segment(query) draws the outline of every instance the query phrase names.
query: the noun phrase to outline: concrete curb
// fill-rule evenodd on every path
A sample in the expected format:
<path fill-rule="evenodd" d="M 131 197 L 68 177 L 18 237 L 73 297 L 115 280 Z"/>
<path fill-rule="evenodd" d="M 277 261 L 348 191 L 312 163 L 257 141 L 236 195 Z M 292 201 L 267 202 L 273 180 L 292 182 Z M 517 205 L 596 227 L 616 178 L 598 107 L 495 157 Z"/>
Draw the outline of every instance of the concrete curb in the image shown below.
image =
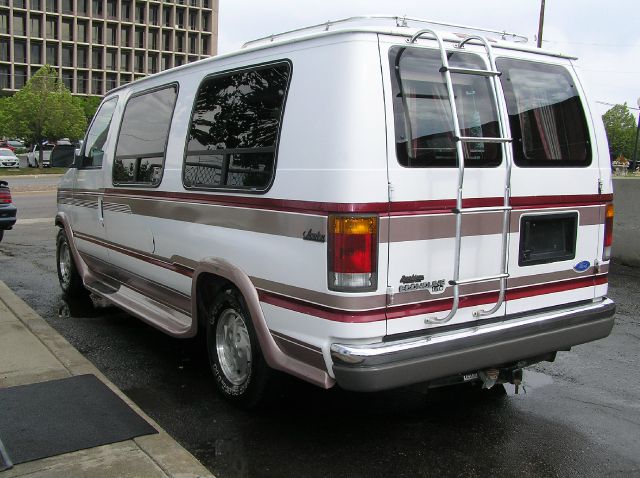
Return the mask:
<path fill-rule="evenodd" d="M 0 281 L 0 299 L 20 321 L 55 357 L 67 370 L 71 375 L 92 374 L 99 378 L 136 412 L 158 430 L 158 434 L 138 437 L 133 439 L 135 443 L 166 475 L 177 478 L 210 477 L 214 476 L 194 457 L 180 445 L 176 441 L 111 382 L 88 360 L 83 356 L 42 318 L 13 292 L 4 282 Z"/>

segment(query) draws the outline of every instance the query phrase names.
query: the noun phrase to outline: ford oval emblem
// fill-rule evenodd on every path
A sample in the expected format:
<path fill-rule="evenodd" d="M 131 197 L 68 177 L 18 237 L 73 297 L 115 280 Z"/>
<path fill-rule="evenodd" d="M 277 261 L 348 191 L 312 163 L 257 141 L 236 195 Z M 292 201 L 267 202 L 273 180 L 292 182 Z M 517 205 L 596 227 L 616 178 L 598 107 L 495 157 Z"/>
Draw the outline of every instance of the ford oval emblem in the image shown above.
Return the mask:
<path fill-rule="evenodd" d="M 590 265 L 591 265 L 589 261 L 583 261 L 576 264 L 573 269 L 577 272 L 583 272 L 589 269 Z"/>

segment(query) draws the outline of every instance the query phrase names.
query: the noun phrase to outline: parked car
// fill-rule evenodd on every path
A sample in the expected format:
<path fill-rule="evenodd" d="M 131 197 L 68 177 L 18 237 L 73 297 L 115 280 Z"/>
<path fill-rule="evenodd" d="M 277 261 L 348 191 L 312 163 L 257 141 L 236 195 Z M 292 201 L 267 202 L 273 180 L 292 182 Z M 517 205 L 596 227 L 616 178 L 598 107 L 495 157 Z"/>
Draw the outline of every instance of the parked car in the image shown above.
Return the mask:
<path fill-rule="evenodd" d="M 19 140 L 7 140 L 6 142 L 9 146 L 14 148 L 14 150 L 17 149 L 21 149 L 25 148 L 25 143 Z"/>
<path fill-rule="evenodd" d="M 28 167 L 39 167 L 40 155 L 40 144 L 35 144 L 27 154 L 27 159 Z M 56 145 L 52 143 L 45 143 L 42 145 L 43 155 L 42 162 L 43 167 L 50 167 L 50 158 L 51 152 Z"/>
<path fill-rule="evenodd" d="M 20 168 L 20 163 L 19 159 L 14 152 L 14 151 L 8 148 L 0 148 L 0 168 Z"/>
<path fill-rule="evenodd" d="M 12 145 L 7 141 L 0 141 L 0 148 L 10 149 L 11 151 L 15 151 L 16 149 L 16 147 Z"/>
<path fill-rule="evenodd" d="M 17 207 L 13 204 L 10 190 L 7 181 L 0 180 L 0 242 L 4 235 L 4 231 L 12 228 L 16 221 Z"/>
<path fill-rule="evenodd" d="M 556 352 L 610 335 L 616 305 L 606 297 L 613 222 L 611 171 L 606 136 L 592 98 L 586 97 L 571 57 L 502 39 L 496 32 L 468 36 L 420 21 L 405 19 L 410 26 L 398 26 L 398 17 L 387 17 L 364 26 L 349 19 L 249 42 L 242 50 L 165 71 L 109 91 L 87 132 L 80 158 L 62 179 L 58 192 L 57 274 L 65 296 L 91 291 L 174 337 L 206 336 L 209 363 L 219 392 L 229 400 L 249 407 L 262 397 L 274 368 L 325 388 L 336 385 L 354 391 L 375 391 L 421 383 L 434 387 L 469 381 L 488 389 L 496 383 L 520 381 L 523 366 L 556 359 Z"/>

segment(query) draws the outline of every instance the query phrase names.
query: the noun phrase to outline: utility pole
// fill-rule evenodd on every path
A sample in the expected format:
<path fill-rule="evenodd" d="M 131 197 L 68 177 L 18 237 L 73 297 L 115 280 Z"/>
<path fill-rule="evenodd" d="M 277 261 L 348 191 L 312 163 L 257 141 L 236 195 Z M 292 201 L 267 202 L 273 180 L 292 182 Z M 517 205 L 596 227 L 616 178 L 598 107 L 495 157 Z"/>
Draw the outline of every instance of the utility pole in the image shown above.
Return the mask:
<path fill-rule="evenodd" d="M 545 0 L 541 0 L 541 4 L 539 20 L 539 25 L 537 39 L 537 47 L 541 49 L 542 43 L 543 30 L 544 20 L 545 4 Z"/>

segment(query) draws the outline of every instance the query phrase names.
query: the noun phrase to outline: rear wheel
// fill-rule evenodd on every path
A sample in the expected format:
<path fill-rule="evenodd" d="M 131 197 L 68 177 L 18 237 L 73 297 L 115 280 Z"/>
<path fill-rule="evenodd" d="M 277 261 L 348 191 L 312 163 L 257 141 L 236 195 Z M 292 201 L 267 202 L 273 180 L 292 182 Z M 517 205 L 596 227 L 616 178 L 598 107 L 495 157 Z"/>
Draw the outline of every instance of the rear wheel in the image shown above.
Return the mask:
<path fill-rule="evenodd" d="M 63 294 L 67 298 L 82 297 L 87 295 L 87 291 L 84 287 L 82 280 L 77 270 L 66 233 L 64 229 L 60 229 L 57 236 L 56 245 L 56 262 L 59 281 Z"/>
<path fill-rule="evenodd" d="M 207 346 L 210 365 L 215 378 L 217 387 L 224 398 L 242 407 L 249 408 L 256 406 L 263 397 L 269 380 L 270 370 L 263 357 L 252 321 L 243 297 L 237 289 L 226 289 L 216 297 L 208 315 L 206 329 Z"/>

